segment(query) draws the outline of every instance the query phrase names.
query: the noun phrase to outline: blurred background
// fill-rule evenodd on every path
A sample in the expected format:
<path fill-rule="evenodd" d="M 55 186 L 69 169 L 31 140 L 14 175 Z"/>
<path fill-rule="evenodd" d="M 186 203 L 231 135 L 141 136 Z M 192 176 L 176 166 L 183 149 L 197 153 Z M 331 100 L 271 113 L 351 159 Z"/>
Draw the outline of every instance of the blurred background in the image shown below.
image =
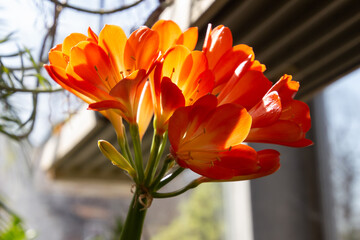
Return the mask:
<path fill-rule="evenodd" d="M 123 172 L 114 166 L 99 153 L 96 145 L 99 138 L 115 142 L 116 138 L 112 127 L 105 119 L 86 109 L 85 105 L 53 82 L 41 66 L 48 62 L 47 52 L 72 32 L 86 33 L 89 26 L 98 34 L 105 24 L 120 25 L 128 35 L 139 26 L 146 25 L 150 27 L 159 19 L 173 19 L 183 30 L 193 25 L 199 27 L 199 45 L 197 49 L 201 48 L 208 23 L 228 26 L 232 31 L 235 44 L 245 43 L 253 47 L 257 59 L 267 66 L 266 76 L 275 83 L 284 73 L 289 74 L 302 85 L 296 98 L 307 102 L 311 108 L 312 128 L 308 138 L 316 142 L 313 146 L 303 149 L 276 147 L 281 153 L 282 168 L 273 175 L 260 179 L 235 183 L 205 184 L 176 198 L 160 200 L 156 199 L 149 211 L 144 227 L 144 240 L 180 239 L 201 240 L 280 240 L 285 239 L 304 240 L 360 240 L 360 94 L 360 3 L 356 0 L 313 1 L 307 0 L 254 0 L 14 0 L 10 1 L 0 0 L 0 239 L 93 240 L 117 239 L 130 201 L 132 185 Z M 166 189 L 170 190 L 189 182 L 195 175 L 186 171 Z M 150 146 L 151 134 L 144 137 L 143 149 Z M 262 149 L 270 146 L 258 144 L 254 148 Z"/>

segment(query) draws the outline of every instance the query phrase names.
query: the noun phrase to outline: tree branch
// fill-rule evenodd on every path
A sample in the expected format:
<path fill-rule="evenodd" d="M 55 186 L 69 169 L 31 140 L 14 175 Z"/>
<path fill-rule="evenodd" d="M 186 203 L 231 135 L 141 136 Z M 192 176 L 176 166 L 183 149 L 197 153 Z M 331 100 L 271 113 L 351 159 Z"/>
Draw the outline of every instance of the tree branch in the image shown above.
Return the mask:
<path fill-rule="evenodd" d="M 67 8 L 73 9 L 78 11 L 90 13 L 95 14 L 110 14 L 128 9 L 133 7 L 137 5 L 142 2 L 143 2 L 143 0 L 139 0 L 131 4 L 127 5 L 117 8 L 109 10 L 102 9 L 96 10 L 92 10 L 74 6 L 70 4 L 66 3 L 62 3 L 57 0 L 47 0 L 62 7 Z"/>

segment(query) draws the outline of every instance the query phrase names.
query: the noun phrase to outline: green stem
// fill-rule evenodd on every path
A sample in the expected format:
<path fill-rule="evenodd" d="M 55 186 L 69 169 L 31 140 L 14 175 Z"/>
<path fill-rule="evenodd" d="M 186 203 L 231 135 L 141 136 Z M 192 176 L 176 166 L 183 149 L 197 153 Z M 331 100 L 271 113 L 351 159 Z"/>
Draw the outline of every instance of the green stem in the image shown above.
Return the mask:
<path fill-rule="evenodd" d="M 144 178 L 143 160 L 142 158 L 141 139 L 140 141 L 139 129 L 137 124 L 130 124 L 130 133 L 132 138 L 134 150 L 135 160 L 135 168 L 138 175 L 138 179 L 140 183 L 142 183 Z"/>
<path fill-rule="evenodd" d="M 148 185 L 151 181 L 153 178 L 154 167 L 156 164 L 156 160 L 159 152 L 159 148 L 161 143 L 163 139 L 163 135 L 159 135 L 154 132 L 154 134 L 153 138 L 150 152 L 150 156 L 145 170 L 145 186 L 149 186 Z"/>
<path fill-rule="evenodd" d="M 168 177 L 155 186 L 156 191 L 157 190 L 161 188 L 167 184 L 180 174 L 180 173 L 186 169 L 180 167 L 177 169 Z"/>
<path fill-rule="evenodd" d="M 129 149 L 126 137 L 126 135 L 125 133 L 123 138 L 118 137 L 117 140 L 118 138 L 118 143 L 120 147 L 121 151 L 121 152 L 126 159 L 128 160 L 131 165 L 131 166 L 135 168 L 134 164 L 130 151 L 127 149 Z"/>
<path fill-rule="evenodd" d="M 137 188 L 135 193 L 134 194 L 131 204 L 130 204 L 128 213 L 123 228 L 120 238 L 120 240 L 140 240 L 142 232 L 143 225 L 147 210 L 147 208 L 142 204 L 146 204 L 147 199 L 142 197 L 142 194 L 146 194 L 144 192 Z M 139 201 L 142 199 L 143 203 Z"/>
<path fill-rule="evenodd" d="M 166 193 L 158 193 L 156 192 L 152 193 L 152 196 L 155 198 L 168 198 L 177 196 L 187 191 L 196 187 L 202 183 L 204 182 L 205 178 L 199 177 L 201 178 L 196 179 L 191 182 L 186 186 L 185 187 L 175 191 Z"/>
<path fill-rule="evenodd" d="M 166 131 L 163 135 L 163 136 L 158 152 L 155 162 L 155 165 L 154 170 L 152 174 L 152 178 L 154 178 L 154 176 L 158 167 L 159 163 L 165 149 L 167 142 L 168 137 L 168 133 Z"/>
<path fill-rule="evenodd" d="M 172 156 L 170 155 L 169 154 L 166 158 L 160 171 L 158 174 L 158 175 L 153 181 L 151 184 L 150 189 L 156 189 L 156 187 L 160 182 L 162 178 L 163 178 L 167 171 L 169 166 L 174 160 Z"/>

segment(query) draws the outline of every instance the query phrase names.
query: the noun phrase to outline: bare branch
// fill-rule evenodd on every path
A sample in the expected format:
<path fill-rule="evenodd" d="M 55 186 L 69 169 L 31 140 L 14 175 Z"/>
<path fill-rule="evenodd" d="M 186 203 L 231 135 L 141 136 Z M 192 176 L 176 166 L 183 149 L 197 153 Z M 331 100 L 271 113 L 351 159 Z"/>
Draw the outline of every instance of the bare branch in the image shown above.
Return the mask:
<path fill-rule="evenodd" d="M 17 92 L 34 93 L 49 93 L 62 91 L 64 90 L 63 88 L 47 89 L 35 89 L 17 88 L 9 87 L 2 84 L 0 84 L 0 91 L 4 90 L 10 92 Z"/>
<path fill-rule="evenodd" d="M 143 0 L 139 0 L 133 3 L 128 5 L 122 6 L 121 7 L 109 10 L 101 9 L 97 10 L 93 10 L 77 7 L 67 3 L 62 3 L 57 0 L 47 0 L 62 7 L 67 8 L 73 9 L 78 11 L 90 13 L 95 14 L 101 14 L 99 15 L 106 14 L 110 14 L 122 11 L 133 7 L 137 5 L 142 2 L 143 2 Z"/>
<path fill-rule="evenodd" d="M 144 25 L 150 27 L 158 20 L 160 15 L 166 8 L 174 3 L 174 0 L 159 0 L 159 5 L 150 15 L 147 19 Z"/>

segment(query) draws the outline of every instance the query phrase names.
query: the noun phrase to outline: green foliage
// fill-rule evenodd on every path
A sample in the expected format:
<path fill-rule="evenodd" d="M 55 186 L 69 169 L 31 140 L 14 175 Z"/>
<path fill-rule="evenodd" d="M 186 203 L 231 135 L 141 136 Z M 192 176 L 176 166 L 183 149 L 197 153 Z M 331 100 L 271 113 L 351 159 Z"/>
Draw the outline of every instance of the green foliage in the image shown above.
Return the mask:
<path fill-rule="evenodd" d="M 17 215 L 11 210 L 0 200 L 0 239 L 3 240 L 23 240 L 27 239 L 21 218 Z"/>
<path fill-rule="evenodd" d="M 12 216 L 11 219 L 10 223 L 4 230 L 0 229 L 0 239 L 3 240 L 22 240 L 26 239 L 25 231 L 22 225 L 22 223 L 21 219 L 16 216 Z"/>
<path fill-rule="evenodd" d="M 192 193 L 189 199 L 183 202 L 179 205 L 179 216 L 165 228 L 152 238 L 154 240 L 169 240 L 167 239 L 176 240 L 217 240 L 222 239 L 224 228 L 222 202 L 221 185 L 217 183 L 207 183 L 195 189 Z"/>

